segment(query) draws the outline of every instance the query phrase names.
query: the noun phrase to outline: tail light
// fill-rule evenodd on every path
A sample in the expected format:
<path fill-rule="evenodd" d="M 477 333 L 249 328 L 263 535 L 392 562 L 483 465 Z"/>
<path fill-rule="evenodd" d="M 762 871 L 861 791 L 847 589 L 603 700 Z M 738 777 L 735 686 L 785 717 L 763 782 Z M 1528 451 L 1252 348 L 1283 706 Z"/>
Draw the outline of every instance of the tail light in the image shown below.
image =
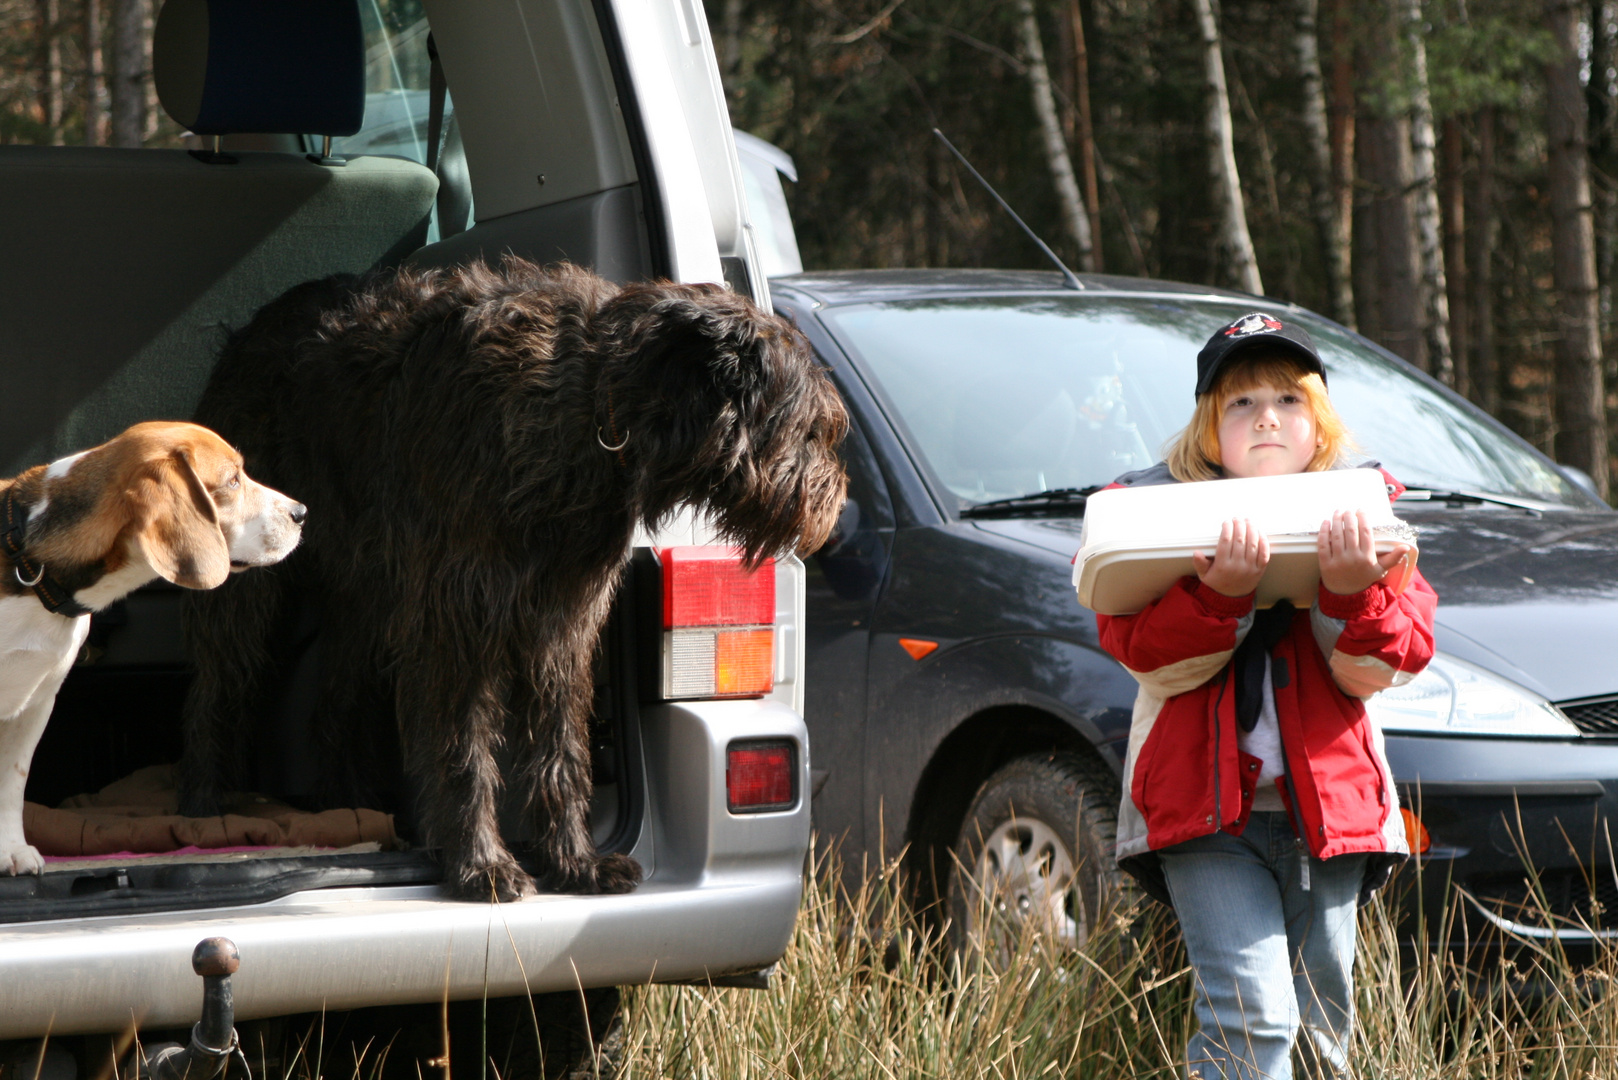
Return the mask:
<path fill-rule="evenodd" d="M 797 774 L 795 746 L 789 739 L 732 743 L 727 750 L 726 788 L 728 808 L 733 813 L 752 813 L 790 809 L 797 802 L 796 783 Z"/>
<path fill-rule="evenodd" d="M 740 553 L 734 549 L 714 546 L 668 547 L 657 552 L 662 571 L 663 609 L 662 691 L 665 699 L 695 699 L 763 696 L 774 686 L 775 627 L 775 577 L 773 560 L 767 560 L 755 573 L 744 570 Z"/>

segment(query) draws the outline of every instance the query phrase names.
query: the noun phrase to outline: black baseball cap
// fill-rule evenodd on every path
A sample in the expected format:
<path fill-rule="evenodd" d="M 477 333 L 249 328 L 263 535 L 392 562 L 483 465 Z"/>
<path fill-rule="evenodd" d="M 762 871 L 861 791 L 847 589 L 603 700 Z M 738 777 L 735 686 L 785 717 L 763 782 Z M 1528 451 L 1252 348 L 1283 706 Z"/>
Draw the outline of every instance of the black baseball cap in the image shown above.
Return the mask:
<path fill-rule="evenodd" d="M 1324 383 L 1326 376 L 1322 362 L 1309 335 L 1302 327 L 1286 322 L 1268 313 L 1254 312 L 1240 317 L 1216 331 L 1197 356 L 1198 374 L 1194 396 L 1199 397 L 1211 389 L 1220 371 L 1234 357 L 1259 345 L 1294 354 L 1306 369 L 1319 375 Z"/>

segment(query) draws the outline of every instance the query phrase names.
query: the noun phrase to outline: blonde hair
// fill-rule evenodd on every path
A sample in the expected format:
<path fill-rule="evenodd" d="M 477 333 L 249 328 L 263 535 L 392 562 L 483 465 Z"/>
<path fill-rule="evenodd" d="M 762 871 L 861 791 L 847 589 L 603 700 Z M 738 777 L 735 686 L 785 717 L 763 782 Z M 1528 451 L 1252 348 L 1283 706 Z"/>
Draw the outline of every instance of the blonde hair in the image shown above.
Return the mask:
<path fill-rule="evenodd" d="M 1175 480 L 1186 482 L 1222 478 L 1219 429 L 1224 417 L 1224 402 L 1231 393 L 1263 386 L 1278 390 L 1297 389 L 1309 404 L 1314 421 L 1317 449 L 1304 471 L 1323 471 L 1334 467 L 1343 457 L 1356 449 L 1351 434 L 1331 403 L 1324 381 L 1314 372 L 1306 370 L 1298 359 L 1287 353 L 1267 350 L 1250 354 L 1222 371 L 1211 390 L 1199 396 L 1190 422 L 1166 447 L 1165 460 Z"/>

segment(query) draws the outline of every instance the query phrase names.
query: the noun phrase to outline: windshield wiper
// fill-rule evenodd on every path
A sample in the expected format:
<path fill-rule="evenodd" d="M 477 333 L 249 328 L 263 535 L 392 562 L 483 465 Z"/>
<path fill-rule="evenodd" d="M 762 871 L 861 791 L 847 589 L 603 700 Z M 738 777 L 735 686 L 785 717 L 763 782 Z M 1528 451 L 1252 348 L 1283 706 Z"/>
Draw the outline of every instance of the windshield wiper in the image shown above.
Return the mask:
<path fill-rule="evenodd" d="M 1493 504 L 1538 513 L 1543 512 L 1543 505 L 1523 499 L 1481 492 L 1416 488 L 1408 488 L 1397 498 L 1401 501 L 1441 502 L 1467 504 Z"/>
<path fill-rule="evenodd" d="M 959 513 L 962 518 L 995 518 L 1069 514 L 1075 509 L 1082 509 L 1090 495 L 1102 489 L 1105 485 L 1092 485 L 1080 488 L 1062 488 L 979 503 L 963 508 Z"/>

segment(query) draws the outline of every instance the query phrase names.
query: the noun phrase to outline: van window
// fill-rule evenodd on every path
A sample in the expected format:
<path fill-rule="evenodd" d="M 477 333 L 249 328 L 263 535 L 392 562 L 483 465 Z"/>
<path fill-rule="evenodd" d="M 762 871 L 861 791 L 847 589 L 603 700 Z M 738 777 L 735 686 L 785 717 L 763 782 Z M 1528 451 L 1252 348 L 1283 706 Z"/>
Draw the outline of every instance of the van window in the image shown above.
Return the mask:
<path fill-rule="evenodd" d="M 333 139 L 332 154 L 344 157 L 371 155 L 399 157 L 426 164 L 429 128 L 431 67 L 428 49 L 429 27 L 421 0 L 361 0 L 360 9 L 366 49 L 365 68 L 366 99 L 362 129 L 354 135 Z M 455 122 L 451 95 L 446 91 L 438 170 L 441 183 L 454 187 L 466 208 L 465 219 L 453 231 L 458 231 L 471 221 L 471 188 Z M 435 206 L 426 242 L 440 239 L 438 211 Z M 324 143 L 320 135 L 306 136 L 308 152 L 318 152 Z"/>

